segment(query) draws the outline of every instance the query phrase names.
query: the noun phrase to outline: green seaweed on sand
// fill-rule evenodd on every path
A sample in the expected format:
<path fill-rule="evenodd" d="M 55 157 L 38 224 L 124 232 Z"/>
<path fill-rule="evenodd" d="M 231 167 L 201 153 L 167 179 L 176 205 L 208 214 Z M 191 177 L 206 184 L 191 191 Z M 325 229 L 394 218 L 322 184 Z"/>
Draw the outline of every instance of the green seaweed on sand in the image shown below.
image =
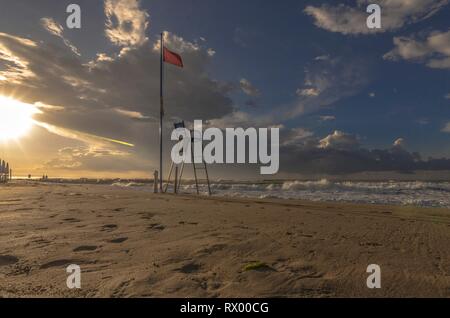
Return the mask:
<path fill-rule="evenodd" d="M 243 271 L 263 271 L 272 270 L 272 268 L 265 263 L 264 262 L 256 261 L 258 262 L 253 262 L 248 264 L 244 266 Z"/>

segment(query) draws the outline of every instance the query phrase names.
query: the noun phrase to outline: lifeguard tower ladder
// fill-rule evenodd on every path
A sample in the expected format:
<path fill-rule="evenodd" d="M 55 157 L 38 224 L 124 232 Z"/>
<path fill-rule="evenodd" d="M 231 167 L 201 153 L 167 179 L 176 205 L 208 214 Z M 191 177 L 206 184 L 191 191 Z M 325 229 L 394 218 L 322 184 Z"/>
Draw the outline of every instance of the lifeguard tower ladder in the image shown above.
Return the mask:
<path fill-rule="evenodd" d="M 206 163 L 203 157 L 203 150 L 201 157 L 201 163 L 196 163 L 193 144 L 195 139 L 194 132 L 195 131 L 191 131 L 191 156 L 192 162 L 195 181 L 196 191 L 197 195 L 201 194 L 200 193 L 200 182 L 206 182 L 208 195 L 212 195 L 211 187 Z M 174 192 L 179 193 L 182 181 L 182 177 L 185 169 L 185 162 L 182 162 L 179 170 L 178 169 L 178 165 L 176 165 L 172 162 L 169 174 L 166 185 L 164 191 L 166 193 L 171 182 L 172 175 L 173 175 L 175 169 L 174 188 Z M 185 124 L 183 120 L 182 122 L 174 124 L 175 129 L 181 128 L 185 128 Z M 204 179 L 199 179 L 199 175 L 200 171 L 204 171 Z M 179 175 L 177 177 L 177 172 L 179 171 Z M 202 145 L 202 151 L 203 149 L 203 143 Z"/>

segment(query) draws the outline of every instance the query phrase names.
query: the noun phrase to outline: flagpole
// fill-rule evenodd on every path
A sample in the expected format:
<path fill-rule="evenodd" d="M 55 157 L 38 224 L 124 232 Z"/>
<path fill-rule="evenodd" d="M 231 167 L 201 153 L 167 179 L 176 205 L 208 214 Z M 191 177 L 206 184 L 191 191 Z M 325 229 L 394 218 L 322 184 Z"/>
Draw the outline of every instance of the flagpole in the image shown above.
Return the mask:
<path fill-rule="evenodd" d="M 163 122 L 164 110 L 163 87 L 163 75 L 164 67 L 163 54 L 164 44 L 164 40 L 163 36 L 164 34 L 162 31 L 161 36 L 161 45 L 160 52 L 161 50 L 160 63 L 160 125 L 159 129 L 160 139 L 160 193 L 163 193 L 163 161 L 162 163 L 163 157 Z"/>

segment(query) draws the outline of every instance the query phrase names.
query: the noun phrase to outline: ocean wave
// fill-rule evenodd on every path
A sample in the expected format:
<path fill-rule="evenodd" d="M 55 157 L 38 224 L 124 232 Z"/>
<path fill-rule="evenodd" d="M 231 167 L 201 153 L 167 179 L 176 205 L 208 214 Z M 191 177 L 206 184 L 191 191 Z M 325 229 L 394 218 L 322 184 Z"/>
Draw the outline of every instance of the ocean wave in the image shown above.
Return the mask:
<path fill-rule="evenodd" d="M 286 181 L 282 183 L 273 183 L 235 184 L 222 187 L 218 186 L 214 187 L 215 193 L 219 195 L 237 197 L 270 198 L 293 199 L 320 201 L 347 202 L 377 204 L 402 205 L 410 205 L 428 207 L 445 207 L 450 208 L 450 183 L 446 182 L 424 182 L 420 181 L 412 182 L 397 182 L 393 181 L 381 182 L 374 182 L 332 181 L 325 179 L 314 181 Z"/>
<path fill-rule="evenodd" d="M 112 184 L 112 186 L 121 187 L 126 187 L 124 188 L 133 187 L 143 187 L 147 185 L 148 184 L 143 183 L 133 182 L 116 182 Z"/>
<path fill-rule="evenodd" d="M 288 190 L 286 191 L 294 190 L 317 189 L 324 189 L 351 190 L 349 189 L 358 190 L 379 190 L 383 191 L 414 190 L 430 190 L 435 191 L 450 192 L 450 183 L 446 182 L 441 183 L 417 181 L 409 182 L 405 181 L 399 182 L 395 181 L 381 182 L 366 182 L 344 181 L 330 181 L 326 179 L 323 179 L 318 181 L 287 181 L 283 183 L 282 190 Z M 267 186 L 266 189 L 276 189 L 276 186 L 271 187 Z"/>
<path fill-rule="evenodd" d="M 290 181 L 284 182 L 282 186 L 282 190 L 288 190 L 286 191 L 297 190 L 309 189 L 320 188 L 328 188 L 334 184 L 332 183 L 326 179 L 321 179 L 323 180 L 315 181 Z"/>
<path fill-rule="evenodd" d="M 297 180 L 281 182 L 227 183 L 213 182 L 211 188 L 214 195 L 232 197 L 257 198 L 266 199 L 270 198 L 341 202 L 399 205 L 410 205 L 428 207 L 443 207 L 450 208 L 450 182 L 398 181 L 372 182 L 364 181 L 332 181 L 323 179 L 312 181 L 303 181 Z M 139 190 L 146 190 L 152 188 L 153 184 L 148 184 L 136 182 L 126 182 L 122 181 L 113 183 L 113 186 Z M 196 183 L 189 182 L 181 186 L 181 193 L 196 193 Z M 200 184 L 201 193 L 207 193 L 206 184 Z M 173 186 L 169 185 L 168 191 L 172 192 Z"/>

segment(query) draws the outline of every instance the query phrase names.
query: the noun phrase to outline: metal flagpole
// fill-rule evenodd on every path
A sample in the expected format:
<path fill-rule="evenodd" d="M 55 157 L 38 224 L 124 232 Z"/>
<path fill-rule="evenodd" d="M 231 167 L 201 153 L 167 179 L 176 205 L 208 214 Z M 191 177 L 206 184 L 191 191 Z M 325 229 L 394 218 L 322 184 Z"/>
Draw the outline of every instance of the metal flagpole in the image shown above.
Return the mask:
<path fill-rule="evenodd" d="M 160 126 L 159 130 L 160 138 L 160 193 L 163 193 L 163 161 L 162 163 L 163 157 L 163 122 L 164 110 L 163 89 L 163 72 L 164 64 L 163 55 L 164 45 L 164 41 L 163 37 L 164 33 L 162 31 L 161 36 L 161 43 L 160 72 Z"/>

